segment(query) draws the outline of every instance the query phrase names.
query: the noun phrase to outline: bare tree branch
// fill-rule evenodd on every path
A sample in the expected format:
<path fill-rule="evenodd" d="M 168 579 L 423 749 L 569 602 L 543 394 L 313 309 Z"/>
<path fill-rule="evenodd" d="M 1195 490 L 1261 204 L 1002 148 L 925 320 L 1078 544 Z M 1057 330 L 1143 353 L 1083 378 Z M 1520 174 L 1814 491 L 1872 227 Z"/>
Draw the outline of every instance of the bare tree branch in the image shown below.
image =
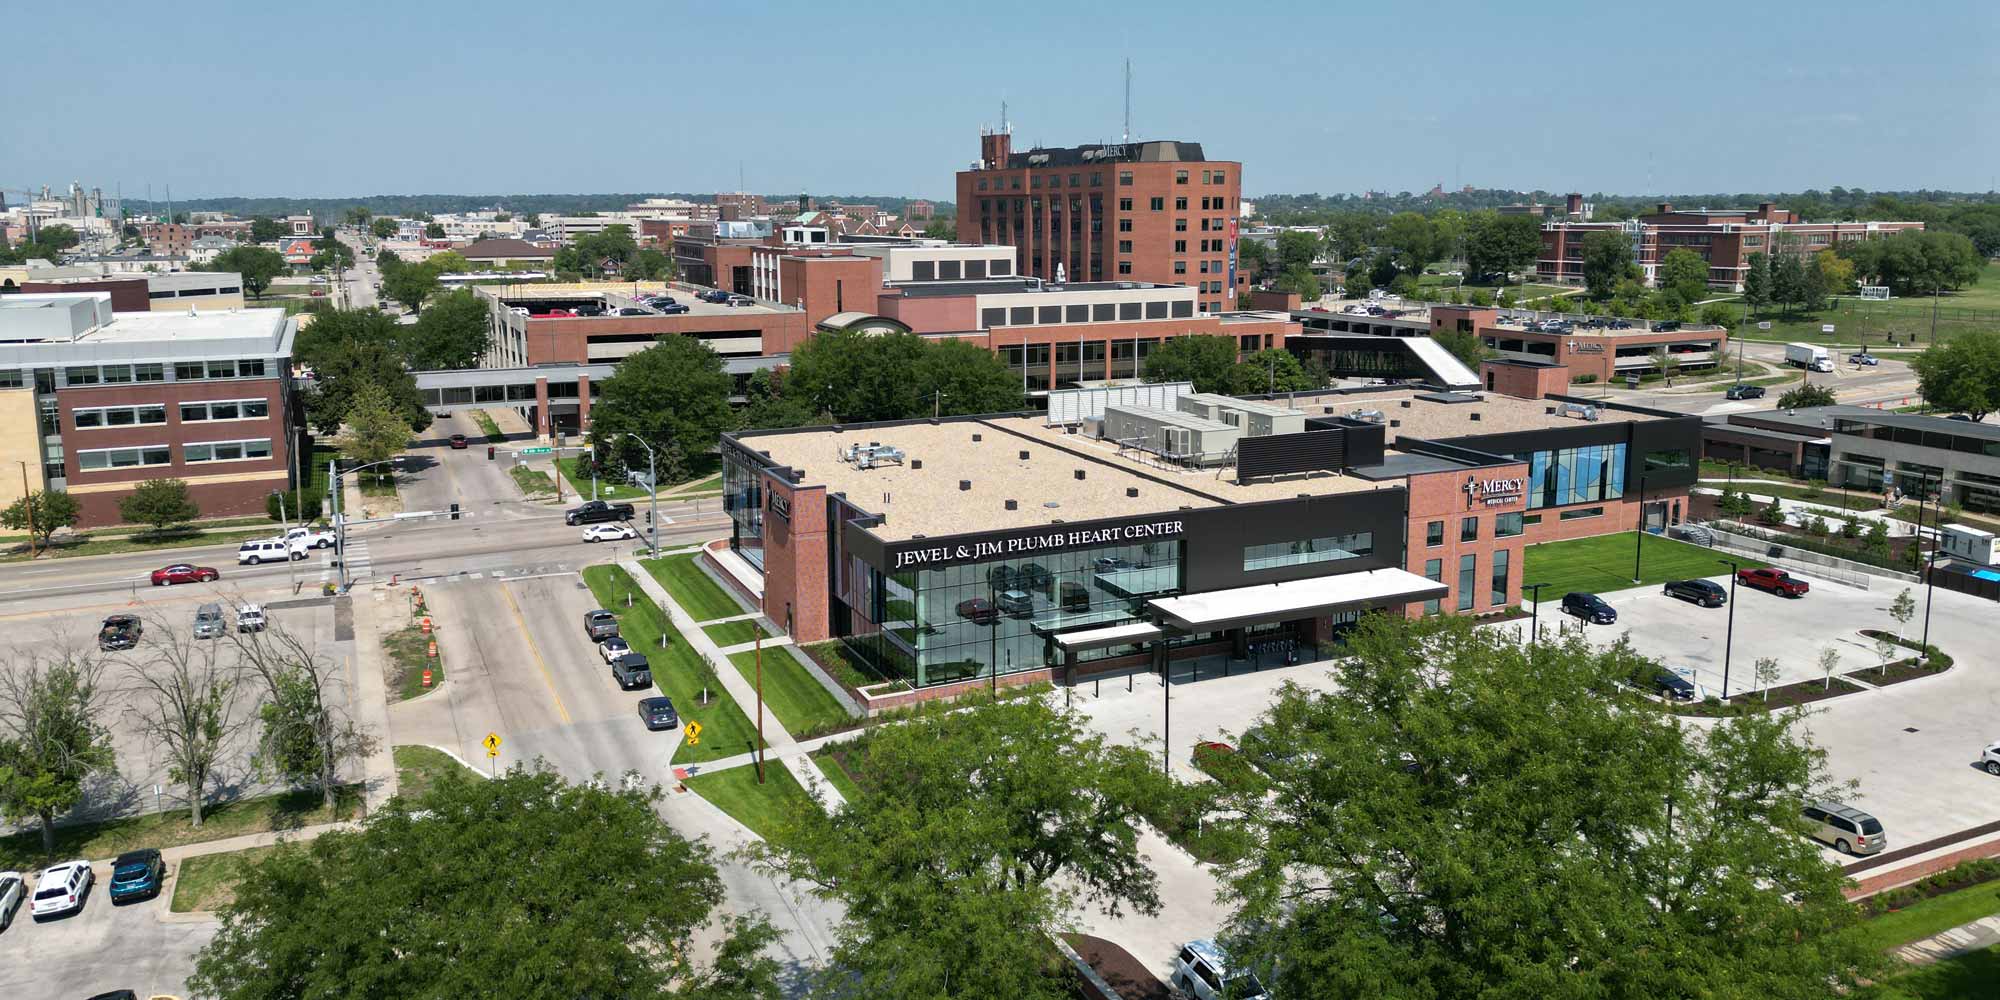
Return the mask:
<path fill-rule="evenodd" d="M 191 826 L 201 828 L 204 798 L 217 767 L 249 721 L 250 713 L 238 712 L 244 671 L 219 654 L 216 642 L 193 638 L 191 633 L 158 620 L 144 642 L 143 652 L 128 672 L 127 690 L 133 701 L 126 713 L 136 720 L 138 730 L 158 747 L 168 767 L 168 778 L 184 786 L 189 805 Z"/>

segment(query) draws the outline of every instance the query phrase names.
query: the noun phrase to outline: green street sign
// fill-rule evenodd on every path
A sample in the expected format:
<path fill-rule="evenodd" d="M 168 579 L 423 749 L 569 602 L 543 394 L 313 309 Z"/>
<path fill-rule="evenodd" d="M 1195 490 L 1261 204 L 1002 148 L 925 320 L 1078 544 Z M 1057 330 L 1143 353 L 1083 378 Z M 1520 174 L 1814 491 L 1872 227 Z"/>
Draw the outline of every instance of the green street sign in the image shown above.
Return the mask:
<path fill-rule="evenodd" d="M 521 455 L 538 455 L 547 454 L 552 451 L 552 447 L 543 446 L 520 449 L 517 453 Z"/>

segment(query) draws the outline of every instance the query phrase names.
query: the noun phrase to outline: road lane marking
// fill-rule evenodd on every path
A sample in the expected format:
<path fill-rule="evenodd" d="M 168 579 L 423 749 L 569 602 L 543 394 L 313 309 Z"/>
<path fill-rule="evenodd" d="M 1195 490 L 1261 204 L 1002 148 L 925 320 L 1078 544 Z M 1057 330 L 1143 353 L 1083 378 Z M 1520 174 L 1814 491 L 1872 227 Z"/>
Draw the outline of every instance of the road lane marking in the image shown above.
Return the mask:
<path fill-rule="evenodd" d="M 570 724 L 572 720 L 558 693 L 552 676 L 545 661 L 532 637 L 521 611 L 509 588 L 503 583 L 500 588 L 522 633 L 528 648 L 542 674 L 549 689 L 555 706 L 563 723 Z"/>

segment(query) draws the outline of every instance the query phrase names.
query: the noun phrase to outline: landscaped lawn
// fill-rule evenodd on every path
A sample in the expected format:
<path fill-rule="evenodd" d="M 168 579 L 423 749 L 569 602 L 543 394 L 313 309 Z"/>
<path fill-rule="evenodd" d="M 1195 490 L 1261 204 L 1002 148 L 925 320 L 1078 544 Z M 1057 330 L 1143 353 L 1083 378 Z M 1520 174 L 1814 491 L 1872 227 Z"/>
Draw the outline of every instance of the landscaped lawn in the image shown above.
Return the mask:
<path fill-rule="evenodd" d="M 532 497 L 552 495 L 555 491 L 554 483 L 547 473 L 530 468 L 524 464 L 516 464 L 509 467 L 509 474 L 525 495 Z"/>
<path fill-rule="evenodd" d="M 1930 965 L 1911 967 L 1908 971 L 1889 977 L 1875 986 L 1855 992 L 1855 1000 L 1987 1000 L 1995 995 L 1995 984 L 2000 982 L 2000 948 L 1990 947 Z"/>
<path fill-rule="evenodd" d="M 763 656 L 763 695 L 766 705 L 790 734 L 820 733 L 853 721 L 843 706 L 783 647 L 765 649 Z M 755 650 L 732 654 L 730 658 L 745 679 L 755 683 Z"/>
<path fill-rule="evenodd" d="M 1717 551 L 1648 533 L 1642 543 L 1640 583 L 1633 584 L 1634 531 L 1615 534 L 1525 546 L 1523 578 L 1524 587 L 1542 582 L 1548 585 L 1542 592 L 1543 601 L 1560 601 L 1563 594 L 1574 591 L 1603 593 L 1641 586 L 1656 586 L 1670 580 L 1706 577 L 1728 573 Z M 1743 568 L 1757 568 L 1766 564 L 1738 557 L 1736 561 Z"/>
<path fill-rule="evenodd" d="M 641 563 L 668 592 L 687 614 L 697 622 L 739 615 L 747 610 L 695 565 L 696 553 L 685 553 L 654 560 L 645 560 Z"/>
<path fill-rule="evenodd" d="M 500 431 L 494 418 L 482 410 L 475 410 L 471 412 L 472 419 L 480 426 L 482 432 L 490 443 L 504 443 L 505 435 Z"/>
<path fill-rule="evenodd" d="M 112 535 L 108 537 L 90 537 L 86 540 L 69 544 L 59 544 L 52 548 L 36 547 L 40 558 L 58 558 L 184 548 L 197 546 L 230 544 L 252 539 L 271 537 L 278 533 L 279 526 L 267 521 L 265 527 L 216 530 L 174 530 L 163 533 L 133 533 Z M 25 560 L 28 552 L 26 542 L 18 542 L 10 555 L 0 557 L 0 561 Z"/>
<path fill-rule="evenodd" d="M 676 762 L 710 761 L 748 752 L 754 748 L 755 727 L 716 680 L 705 685 L 710 700 L 704 706 L 700 697 L 704 689 L 702 676 L 707 666 L 672 625 L 666 615 L 620 566 L 591 566 L 581 573 L 600 607 L 610 610 L 620 619 L 620 632 L 634 650 L 647 656 L 658 692 L 671 698 L 681 721 L 699 721 L 704 728 L 697 746 L 680 745 L 675 752 Z M 633 606 L 626 607 L 626 595 L 632 595 Z M 668 639 L 664 648 L 659 644 L 662 634 Z"/>
<path fill-rule="evenodd" d="M 381 637 L 384 651 L 395 672 L 393 676 L 384 678 L 389 687 L 397 692 L 398 700 L 407 700 L 432 690 L 443 680 L 442 656 L 443 648 L 441 643 L 438 658 L 429 657 L 429 644 L 435 640 L 435 633 L 425 634 L 419 624 L 413 624 Z M 426 688 L 423 684 L 423 672 L 427 668 L 432 672 L 432 687 Z"/>
<path fill-rule="evenodd" d="M 645 490 L 628 482 L 614 482 L 601 478 L 597 483 L 597 497 L 601 499 L 631 502 L 643 506 L 649 496 Z M 592 480 L 588 472 L 581 467 L 582 456 L 573 456 L 560 459 L 558 464 L 570 489 L 580 498 L 591 497 Z"/>
<path fill-rule="evenodd" d="M 881 673 L 851 650 L 841 640 L 835 639 L 801 646 L 801 651 L 805 652 L 837 681 L 857 689 L 884 682 L 901 683 L 900 679 Z"/>
<path fill-rule="evenodd" d="M 102 859 L 141 847 L 163 848 L 219 840 L 254 833 L 293 829 L 352 818 L 363 796 L 360 785 L 349 785 L 338 791 L 336 811 L 322 809 L 320 796 L 314 792 L 293 792 L 214 805 L 204 810 L 204 824 L 198 831 L 190 826 L 186 808 L 95 822 L 58 826 L 55 831 L 56 848 L 52 854 L 44 854 L 39 826 L 0 838 L 0 870 L 33 871 L 61 859 L 83 858 Z"/>
<path fill-rule="evenodd" d="M 753 619 L 742 619 L 706 626 L 702 629 L 718 646 L 725 647 L 751 641 L 761 635 L 768 639 L 772 635 Z"/>
<path fill-rule="evenodd" d="M 1865 942 L 1877 950 L 1888 950 L 1941 932 L 1986 916 L 2000 914 L 2000 882 L 1989 881 L 1919 901 L 1907 907 L 1870 918 L 1861 923 L 1857 931 Z"/>
<path fill-rule="evenodd" d="M 170 905 L 171 912 L 216 911 L 233 900 L 233 890 L 242 878 L 246 867 L 279 849 L 278 845 L 248 848 L 238 851 L 187 858 L 180 864 L 174 883 Z"/>
<path fill-rule="evenodd" d="M 763 838 L 768 838 L 791 808 L 812 808 L 810 796 L 785 766 L 777 760 L 769 760 L 764 767 L 765 783 L 758 785 L 755 765 L 747 765 L 688 778 L 686 785 Z"/>
<path fill-rule="evenodd" d="M 1840 297 L 1826 311 L 1787 317 L 1762 317 L 1773 323 L 1769 331 L 1757 329 L 1754 324 L 1737 329 L 1737 335 L 1760 341 L 1814 341 L 1845 346 L 1859 343 L 1882 344 L 1887 333 L 1896 333 L 1898 346 L 1909 343 L 1909 335 L 1916 334 L 1920 346 L 1929 344 L 1934 301 L 1931 296 L 1923 295 L 1880 301 L 1865 301 L 1852 297 Z M 1946 292 L 1935 300 L 1938 335 L 1945 338 L 1966 331 L 2000 326 L 2000 263 L 1988 262 L 1979 282 L 1955 292 Z M 1821 325 L 1830 323 L 1836 327 L 1834 334 L 1822 333 Z"/>
<path fill-rule="evenodd" d="M 831 785 L 849 802 L 855 801 L 863 795 L 862 788 L 841 761 L 840 754 L 844 751 L 851 753 L 858 747 L 852 743 L 836 743 L 812 752 L 810 757 Z"/>
<path fill-rule="evenodd" d="M 392 747 L 392 756 L 397 770 L 399 794 L 407 799 L 419 799 L 439 782 L 454 777 L 483 777 L 446 754 L 432 747 L 417 745 L 400 745 Z"/>

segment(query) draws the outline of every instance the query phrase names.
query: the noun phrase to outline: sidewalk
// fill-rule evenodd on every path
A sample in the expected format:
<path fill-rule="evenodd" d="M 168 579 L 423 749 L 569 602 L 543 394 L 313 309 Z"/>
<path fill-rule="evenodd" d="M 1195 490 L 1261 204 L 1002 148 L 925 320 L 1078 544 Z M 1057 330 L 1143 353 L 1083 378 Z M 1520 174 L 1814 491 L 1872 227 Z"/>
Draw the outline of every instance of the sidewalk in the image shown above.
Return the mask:
<path fill-rule="evenodd" d="M 1927 938 L 1904 945 L 1892 952 L 1899 960 L 1915 965 L 1926 965 L 1970 952 L 2000 945 L 2000 913 L 1956 927 Z"/>
<path fill-rule="evenodd" d="M 663 586 L 635 559 L 624 559 L 618 563 L 667 614 L 685 642 L 713 668 L 722 685 L 753 725 L 759 725 L 757 692 L 736 668 L 725 653 L 673 599 Z M 798 743 L 765 705 L 763 709 L 761 723 L 767 745 L 767 756 L 777 754 L 783 759 L 797 754 L 781 754 L 783 750 L 796 747 Z M 845 802 L 839 793 L 814 766 L 800 767 L 787 763 L 801 783 L 837 808 Z M 751 755 L 741 755 L 747 764 Z"/>
<path fill-rule="evenodd" d="M 392 754 L 385 674 L 385 654 L 380 639 L 395 613 L 389 602 L 397 599 L 387 588 L 373 587 L 362 593 L 349 595 L 343 599 L 351 601 L 355 618 L 351 703 L 355 723 L 377 740 L 374 751 L 365 760 L 363 770 L 365 797 L 364 815 L 372 813 L 398 792 L 398 778 Z"/>

